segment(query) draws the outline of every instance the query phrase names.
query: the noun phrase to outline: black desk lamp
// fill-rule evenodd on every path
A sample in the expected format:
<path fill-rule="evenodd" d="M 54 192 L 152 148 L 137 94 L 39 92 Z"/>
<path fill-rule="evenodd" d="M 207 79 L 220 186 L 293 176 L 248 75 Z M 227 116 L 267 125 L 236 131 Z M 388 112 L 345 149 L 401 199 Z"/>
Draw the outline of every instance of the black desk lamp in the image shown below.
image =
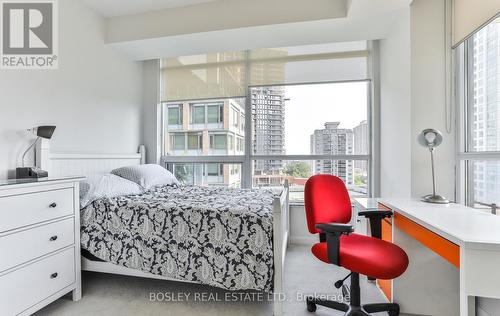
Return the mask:
<path fill-rule="evenodd" d="M 39 140 L 40 138 L 51 139 L 52 136 L 55 130 L 56 126 L 39 126 L 28 130 L 29 131 L 37 136 L 35 140 L 26 150 L 23 154 L 22 159 L 22 167 L 16 168 L 16 178 L 20 179 L 25 178 L 42 178 L 48 176 L 48 172 L 41 169 L 37 167 L 25 167 L 25 157 L 29 150 L 33 148 Z"/>

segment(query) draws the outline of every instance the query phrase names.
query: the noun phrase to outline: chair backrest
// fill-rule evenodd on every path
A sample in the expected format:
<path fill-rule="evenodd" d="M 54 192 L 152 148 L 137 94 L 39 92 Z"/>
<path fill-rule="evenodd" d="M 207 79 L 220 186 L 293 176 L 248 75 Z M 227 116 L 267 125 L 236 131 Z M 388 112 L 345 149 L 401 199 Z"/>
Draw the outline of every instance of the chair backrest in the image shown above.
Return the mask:
<path fill-rule="evenodd" d="M 346 187 L 342 180 L 336 176 L 324 174 L 316 175 L 309 178 L 305 185 L 304 194 L 305 206 L 308 228 L 311 234 L 315 234 L 321 232 L 315 228 L 315 224 L 336 222 L 337 223 L 346 223 L 350 222 L 352 214 L 352 208 L 350 198 Z"/>

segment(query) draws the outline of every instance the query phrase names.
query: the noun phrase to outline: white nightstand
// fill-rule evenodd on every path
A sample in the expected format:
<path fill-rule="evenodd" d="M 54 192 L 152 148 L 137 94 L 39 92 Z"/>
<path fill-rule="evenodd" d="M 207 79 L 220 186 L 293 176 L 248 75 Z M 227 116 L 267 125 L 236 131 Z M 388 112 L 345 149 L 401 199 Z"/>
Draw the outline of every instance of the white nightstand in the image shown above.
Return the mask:
<path fill-rule="evenodd" d="M 81 296 L 79 190 L 80 177 L 69 177 L 65 178 L 48 178 L 36 180 L 12 180 L 0 181 L 0 307 L 1 315 L 29 315 L 71 291 L 74 302 L 79 300 Z"/>

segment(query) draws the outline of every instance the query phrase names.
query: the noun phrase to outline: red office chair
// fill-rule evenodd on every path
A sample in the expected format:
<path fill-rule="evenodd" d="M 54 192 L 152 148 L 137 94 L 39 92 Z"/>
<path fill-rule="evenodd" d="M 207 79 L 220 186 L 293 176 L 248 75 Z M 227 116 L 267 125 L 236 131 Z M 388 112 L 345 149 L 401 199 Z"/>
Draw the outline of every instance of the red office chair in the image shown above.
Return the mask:
<path fill-rule="evenodd" d="M 401 275 L 406 269 L 409 262 L 406 253 L 399 247 L 394 244 L 372 237 L 352 233 L 354 228 L 348 224 L 351 220 L 352 208 L 347 190 L 341 179 L 332 175 L 316 175 L 307 180 L 305 187 L 305 205 L 308 228 L 312 234 L 320 233 L 320 242 L 312 246 L 312 253 L 323 262 L 341 266 L 351 271 L 350 294 L 350 305 L 343 303 L 311 297 L 307 298 L 307 310 L 313 313 L 316 309 L 316 304 L 344 312 L 351 316 L 362 316 L 385 311 L 391 316 L 399 315 L 399 305 L 395 303 L 386 303 L 361 305 L 360 298 L 359 274 L 378 279 L 392 279 Z M 389 211 L 361 212 L 370 219 L 373 231 L 380 236 L 380 225 L 376 228 L 374 223 L 381 223 L 382 218 L 392 215 Z"/>

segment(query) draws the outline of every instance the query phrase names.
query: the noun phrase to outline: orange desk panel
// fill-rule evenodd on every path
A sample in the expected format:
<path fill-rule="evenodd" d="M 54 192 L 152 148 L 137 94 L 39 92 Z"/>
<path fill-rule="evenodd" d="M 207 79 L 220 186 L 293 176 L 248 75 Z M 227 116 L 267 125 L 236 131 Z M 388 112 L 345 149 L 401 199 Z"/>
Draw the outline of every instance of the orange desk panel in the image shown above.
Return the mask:
<path fill-rule="evenodd" d="M 393 241 L 392 230 L 392 218 L 386 218 L 382 220 L 382 239 L 386 241 L 391 242 Z M 377 279 L 377 283 L 380 288 L 389 301 L 392 301 L 392 280 L 383 280 Z M 377 207 L 381 210 L 389 210 L 391 209 L 384 205 L 379 203 L 379 207 Z"/>
<path fill-rule="evenodd" d="M 383 219 L 381 224 L 382 232 L 382 240 L 384 240 L 392 243 L 393 242 L 392 229 L 392 218 L 387 218 Z"/>
<path fill-rule="evenodd" d="M 394 222 L 397 228 L 409 235 L 446 260 L 458 268 L 460 267 L 460 251 L 459 246 L 433 232 L 398 213 L 394 211 Z"/>

